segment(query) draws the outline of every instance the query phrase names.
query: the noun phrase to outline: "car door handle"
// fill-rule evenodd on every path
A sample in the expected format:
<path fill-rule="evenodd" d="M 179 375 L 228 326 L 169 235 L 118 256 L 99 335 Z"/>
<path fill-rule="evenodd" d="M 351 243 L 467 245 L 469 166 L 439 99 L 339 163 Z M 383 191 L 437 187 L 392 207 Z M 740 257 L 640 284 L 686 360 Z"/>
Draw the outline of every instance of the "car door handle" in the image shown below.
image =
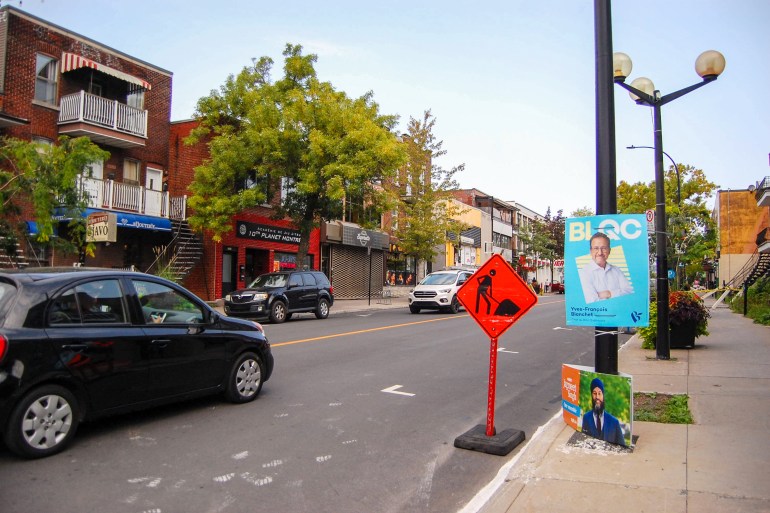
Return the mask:
<path fill-rule="evenodd" d="M 152 345 L 157 347 L 164 348 L 171 342 L 169 339 L 155 339 L 151 341 Z"/>
<path fill-rule="evenodd" d="M 68 345 L 63 345 L 62 348 L 64 350 L 70 350 L 75 352 L 79 352 L 84 351 L 88 349 L 88 346 L 85 344 L 70 344 Z"/>

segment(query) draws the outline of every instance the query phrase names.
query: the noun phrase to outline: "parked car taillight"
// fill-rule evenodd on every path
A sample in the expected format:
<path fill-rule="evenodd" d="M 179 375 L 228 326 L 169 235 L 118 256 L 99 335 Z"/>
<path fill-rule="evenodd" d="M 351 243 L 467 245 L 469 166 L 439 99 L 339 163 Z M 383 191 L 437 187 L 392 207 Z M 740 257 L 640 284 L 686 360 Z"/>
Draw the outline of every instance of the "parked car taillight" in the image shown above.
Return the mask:
<path fill-rule="evenodd" d="M 7 350 L 8 345 L 8 341 L 6 337 L 5 336 L 0 334 L 0 361 L 1 363 L 3 359 Z"/>
<path fill-rule="evenodd" d="M 333 296 L 334 291 L 334 287 L 330 285 L 329 290 L 330 290 L 330 294 L 332 294 Z"/>

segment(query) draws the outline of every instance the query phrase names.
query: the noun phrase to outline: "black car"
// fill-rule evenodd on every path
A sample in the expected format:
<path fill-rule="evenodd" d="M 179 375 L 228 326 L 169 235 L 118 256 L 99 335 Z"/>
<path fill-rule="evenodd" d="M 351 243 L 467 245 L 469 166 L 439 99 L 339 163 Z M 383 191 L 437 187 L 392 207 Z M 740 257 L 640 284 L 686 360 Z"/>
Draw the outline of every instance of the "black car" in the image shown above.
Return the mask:
<path fill-rule="evenodd" d="M 12 452 L 25 457 L 42 457 L 61 451 L 74 435 L 81 421 L 207 394 L 222 393 L 232 402 L 244 403 L 255 399 L 272 373 L 273 361 L 270 346 L 261 326 L 256 322 L 225 317 L 187 290 L 165 279 L 141 273 L 98 269 L 58 268 L 37 268 L 21 271 L 0 271 L 0 427 L 5 443 Z"/>
<path fill-rule="evenodd" d="M 291 318 L 293 313 L 306 312 L 313 312 L 318 319 L 328 318 L 330 308 L 334 303 L 333 288 L 325 274 L 319 271 L 284 271 L 260 275 L 247 288 L 237 290 L 226 295 L 224 303 L 224 307 L 226 315 L 261 318 L 268 318 L 274 323 L 280 323 Z"/>

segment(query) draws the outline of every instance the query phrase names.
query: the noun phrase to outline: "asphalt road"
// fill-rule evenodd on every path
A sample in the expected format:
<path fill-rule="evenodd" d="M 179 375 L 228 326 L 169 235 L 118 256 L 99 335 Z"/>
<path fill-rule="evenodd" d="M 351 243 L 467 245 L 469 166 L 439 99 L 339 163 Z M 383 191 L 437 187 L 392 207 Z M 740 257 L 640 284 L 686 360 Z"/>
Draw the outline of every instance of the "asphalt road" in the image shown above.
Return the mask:
<path fill-rule="evenodd" d="M 71 447 L 60 455 L 38 461 L 21 461 L 0 448 L 0 501 L 2 512 L 128 512 L 133 513 L 210 512 L 448 512 L 460 510 L 515 453 L 502 457 L 454 448 L 453 439 L 486 420 L 490 341 L 465 312 L 454 315 L 426 312 L 413 316 L 405 308 L 361 313 L 335 314 L 323 322 L 304 314 L 283 325 L 265 325 L 276 361 L 275 373 L 254 403 L 232 406 L 215 397 L 82 425 Z M 528 437 L 560 408 L 560 363 L 593 365 L 593 328 L 564 329 L 564 297 L 546 297 L 499 340 L 495 425 L 499 431 L 510 428 L 524 430 Z"/>

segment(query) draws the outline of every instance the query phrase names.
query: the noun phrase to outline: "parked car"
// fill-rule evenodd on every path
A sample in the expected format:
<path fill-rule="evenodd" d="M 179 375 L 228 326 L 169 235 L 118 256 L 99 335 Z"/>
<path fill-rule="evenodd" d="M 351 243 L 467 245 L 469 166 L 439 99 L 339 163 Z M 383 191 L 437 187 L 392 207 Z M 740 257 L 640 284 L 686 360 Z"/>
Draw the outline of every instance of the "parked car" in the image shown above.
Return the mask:
<path fill-rule="evenodd" d="M 0 431 L 7 446 L 13 453 L 25 457 L 43 457 L 59 452 L 70 442 L 82 421 L 204 395 L 222 393 L 230 402 L 243 403 L 254 400 L 272 374 L 274 362 L 269 343 L 261 326 L 256 322 L 225 317 L 183 287 L 162 278 L 142 273 L 101 269 L 60 268 L 36 268 L 0 272 Z"/>
<path fill-rule="evenodd" d="M 234 291 L 225 296 L 224 307 L 226 315 L 245 317 L 268 318 L 274 323 L 281 323 L 291 318 L 292 314 L 303 312 L 313 312 L 318 319 L 326 319 L 334 301 L 333 288 L 325 274 L 319 271 L 284 271 L 260 275 L 247 288 Z"/>
<path fill-rule="evenodd" d="M 410 312 L 417 315 L 422 309 L 440 310 L 456 314 L 462 306 L 456 296 L 459 287 L 472 275 L 474 271 L 450 269 L 431 273 L 421 280 L 409 294 L 408 300 Z"/>
<path fill-rule="evenodd" d="M 550 291 L 555 293 L 562 294 L 566 293 L 565 292 L 565 288 L 563 283 L 556 281 L 554 281 L 551 285 Z"/>

